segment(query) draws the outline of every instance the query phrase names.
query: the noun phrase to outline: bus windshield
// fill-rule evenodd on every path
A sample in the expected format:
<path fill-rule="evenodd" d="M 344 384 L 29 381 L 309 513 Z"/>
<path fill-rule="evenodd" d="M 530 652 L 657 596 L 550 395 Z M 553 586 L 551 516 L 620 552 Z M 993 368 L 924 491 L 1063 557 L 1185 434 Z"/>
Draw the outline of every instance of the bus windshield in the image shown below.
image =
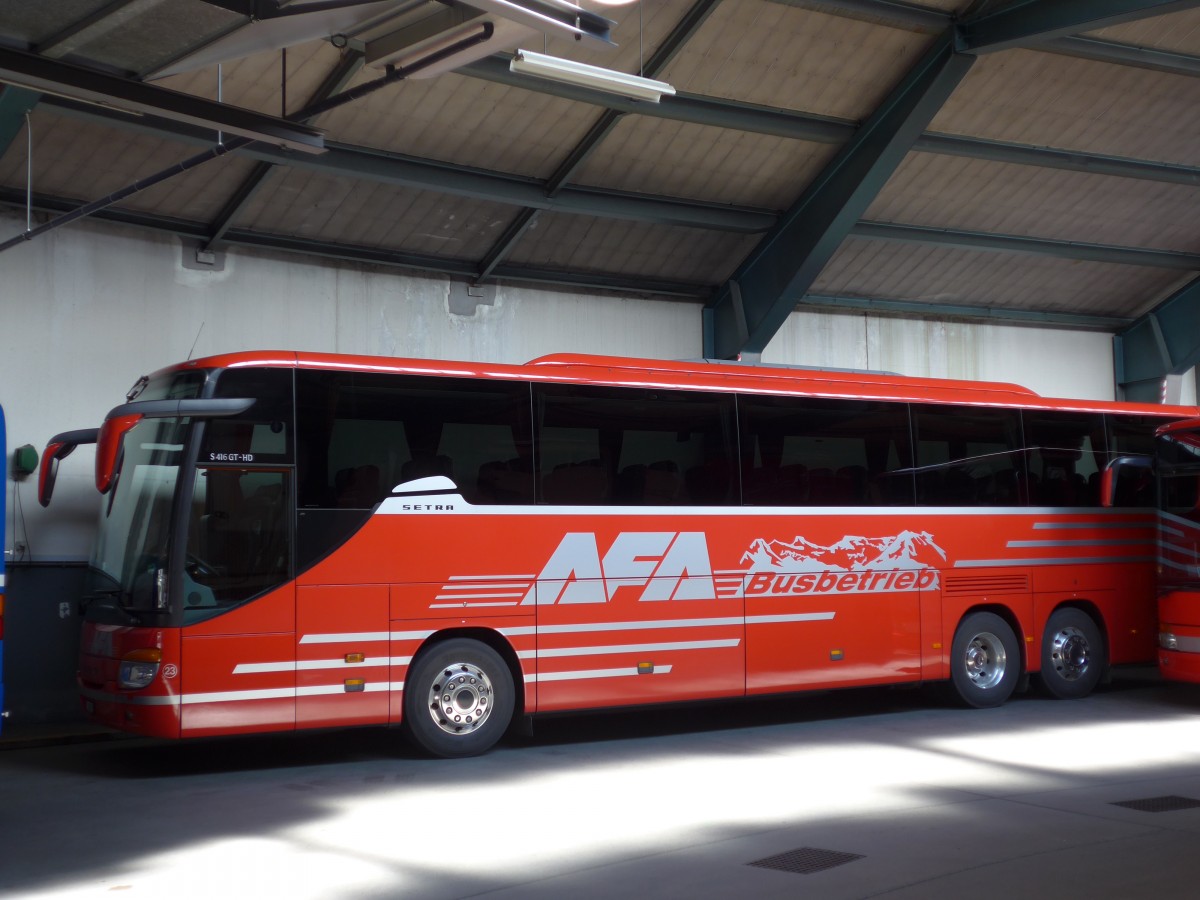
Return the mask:
<path fill-rule="evenodd" d="M 1165 512 L 1195 521 L 1200 521 L 1200 511 L 1197 507 L 1200 500 L 1200 429 L 1164 433 L 1158 438 L 1157 456 L 1161 488 L 1161 504 Z"/>
<path fill-rule="evenodd" d="M 98 598 L 109 598 L 122 610 L 146 612 L 166 608 L 160 573 L 165 571 L 171 530 L 173 502 L 187 428 L 186 419 L 148 419 L 138 424 L 124 436 L 123 457 L 118 476 L 109 496 L 105 497 L 99 530 L 91 565 L 96 581 L 93 592 Z"/>

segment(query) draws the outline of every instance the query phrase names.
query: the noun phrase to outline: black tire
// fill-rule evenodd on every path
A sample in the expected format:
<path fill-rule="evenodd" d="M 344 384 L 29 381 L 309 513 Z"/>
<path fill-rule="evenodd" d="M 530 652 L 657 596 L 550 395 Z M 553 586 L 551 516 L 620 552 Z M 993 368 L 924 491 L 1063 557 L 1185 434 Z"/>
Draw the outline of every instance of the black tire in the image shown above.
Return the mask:
<path fill-rule="evenodd" d="M 966 616 L 958 626 L 953 639 L 951 651 L 951 682 L 959 698 L 970 707 L 987 708 L 999 706 L 1008 700 L 1017 686 L 1021 673 L 1020 646 L 1012 629 L 1000 616 L 987 612 L 975 612 Z"/>
<path fill-rule="evenodd" d="M 1101 630 L 1090 616 L 1077 608 L 1064 608 L 1055 611 L 1046 623 L 1041 650 L 1041 683 L 1046 692 L 1059 699 L 1079 699 L 1091 693 L 1103 676 L 1106 664 L 1106 648 Z"/>
<path fill-rule="evenodd" d="M 410 666 L 404 689 L 404 722 L 408 734 L 418 747 L 431 755 L 444 758 L 461 758 L 485 753 L 502 737 L 510 725 L 515 705 L 514 681 L 509 667 L 498 653 L 486 644 L 470 639 L 455 638 L 435 644 L 419 655 Z"/>

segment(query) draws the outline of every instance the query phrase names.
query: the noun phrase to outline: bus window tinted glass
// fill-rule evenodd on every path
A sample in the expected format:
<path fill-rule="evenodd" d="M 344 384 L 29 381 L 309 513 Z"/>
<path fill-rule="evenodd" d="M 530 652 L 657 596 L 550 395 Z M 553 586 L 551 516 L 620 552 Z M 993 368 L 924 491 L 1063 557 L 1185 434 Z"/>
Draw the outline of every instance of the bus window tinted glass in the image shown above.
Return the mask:
<path fill-rule="evenodd" d="M 1107 415 L 1106 419 L 1108 427 L 1108 460 L 1124 456 L 1136 455 L 1151 457 L 1155 451 L 1155 430 L 1165 422 L 1159 417 L 1128 415 Z M 1114 499 L 1114 505 L 1121 507 L 1142 507 L 1155 505 L 1156 499 L 1153 477 L 1149 470 L 1128 466 L 1119 470 Z"/>
<path fill-rule="evenodd" d="M 912 505 L 913 482 L 907 406 L 899 403 L 747 396 L 739 396 L 740 431 L 742 440 L 743 502 L 748 505 L 798 505 L 829 506 Z"/>
<path fill-rule="evenodd" d="M 450 477 L 468 502 L 478 504 L 529 503 L 533 500 L 528 388 L 523 384 L 460 379 L 300 371 L 297 376 L 300 508 L 370 509 L 401 483 L 436 475 Z"/>
<path fill-rule="evenodd" d="M 1157 439 L 1158 468 L 1161 486 L 1161 507 L 1174 515 L 1200 522 L 1200 431 L 1180 431 Z"/>
<path fill-rule="evenodd" d="M 291 479 L 286 471 L 215 466 L 198 469 L 193 489 L 186 560 L 183 578 L 183 620 L 185 624 L 210 616 L 277 586 L 288 577 L 291 558 L 288 490 Z"/>
<path fill-rule="evenodd" d="M 1022 413 L 1027 454 L 1029 503 L 1036 506 L 1072 506 L 1095 507 L 1100 505 L 1100 473 L 1105 462 L 1105 442 L 1103 416 L 1096 414 L 1027 410 Z"/>
<path fill-rule="evenodd" d="M 960 407 L 930 407 L 913 405 L 913 414 L 917 455 L 917 499 L 919 504 L 935 506 L 1023 506 L 1021 485 L 1024 479 L 1023 458 L 1019 415 L 1017 411 Z"/>
<path fill-rule="evenodd" d="M 725 504 L 734 502 L 736 483 L 733 465 L 733 397 L 690 392 L 637 389 L 594 388 L 569 385 L 547 385 L 534 387 L 538 422 L 539 502 L 556 505 L 636 505 Z"/>
<path fill-rule="evenodd" d="M 289 369 L 248 369 L 229 369 L 219 375 L 214 396 L 224 398 L 254 397 L 256 403 L 245 412 L 235 417 L 220 417 L 206 420 L 203 444 L 199 458 L 199 463 L 264 464 L 286 464 L 292 461 L 291 445 L 292 373 Z"/>

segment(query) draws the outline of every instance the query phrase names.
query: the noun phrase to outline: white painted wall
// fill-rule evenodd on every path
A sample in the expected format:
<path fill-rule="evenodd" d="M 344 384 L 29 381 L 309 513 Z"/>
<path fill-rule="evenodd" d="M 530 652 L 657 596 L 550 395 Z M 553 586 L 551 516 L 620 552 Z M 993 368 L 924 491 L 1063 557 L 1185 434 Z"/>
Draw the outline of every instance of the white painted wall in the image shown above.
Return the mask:
<path fill-rule="evenodd" d="M 374 267 L 242 250 L 228 252 L 224 272 L 185 269 L 178 238 L 94 222 L 74 223 L 0 255 L 0 401 L 7 415 L 9 448 L 30 442 L 40 450 L 57 431 L 96 426 L 139 376 L 188 357 L 248 349 L 290 349 L 519 363 L 547 353 L 568 351 L 662 358 L 698 358 L 703 350 L 699 305 L 499 286 L 493 306 L 480 306 L 472 317 L 448 312 L 449 281 Z M 940 323 L 858 315 L 796 313 L 768 348 L 764 362 L 890 370 L 904 374 L 1016 382 L 1048 395 L 1102 399 L 1112 398 L 1112 350 L 1107 335 L 1006 326 Z M 98 502 L 92 483 L 92 449 L 81 448 L 62 464 L 53 507 L 45 512 L 36 503 L 34 480 L 8 484 L 6 552 L 25 546 L 24 559 L 57 560 L 86 558 Z M 0 211 L 0 238 L 23 231 L 24 217 Z"/>
<path fill-rule="evenodd" d="M 795 313 L 763 353 L 763 362 L 789 362 L 801 359 L 806 365 L 883 370 L 907 375 L 1015 383 L 1048 397 L 1106 400 L 1114 399 L 1112 338 L 1109 334 L 1004 325 L 945 322 L 839 314 Z"/>

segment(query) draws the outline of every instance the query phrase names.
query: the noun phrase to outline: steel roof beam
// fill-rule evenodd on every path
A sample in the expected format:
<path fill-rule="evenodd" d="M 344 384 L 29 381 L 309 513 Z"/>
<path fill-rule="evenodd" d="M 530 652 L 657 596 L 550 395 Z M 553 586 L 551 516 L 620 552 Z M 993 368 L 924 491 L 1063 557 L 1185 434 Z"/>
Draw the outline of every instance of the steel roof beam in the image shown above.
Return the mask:
<path fill-rule="evenodd" d="M 808 294 L 798 303 L 797 308 L 819 310 L 869 312 L 883 314 L 937 318 L 952 318 L 1002 322 L 1006 324 L 1057 326 L 1108 331 L 1129 326 L 1133 320 L 1129 318 L 1053 311 L 1026 310 L 961 304 L 931 303 L 912 300 Z"/>
<path fill-rule="evenodd" d="M 1033 310 L 1019 310 L 882 298 L 807 294 L 797 304 L 797 308 L 839 311 L 851 310 L 889 314 L 966 318 L 997 321 L 1015 324 L 1049 325 L 1106 330 L 1125 328 L 1126 340 L 1138 341 L 1136 321 L 1127 318 Z M 232 228 L 226 231 L 228 244 L 298 252 L 330 258 L 387 265 L 472 278 L 477 268 L 469 259 L 394 251 L 379 247 L 354 245 Z M 712 293 L 709 285 L 597 273 L 570 272 L 517 266 L 497 267 L 496 277 L 516 281 L 559 284 L 701 300 Z M 96 213 L 93 218 L 203 240 L 210 234 L 207 223 L 112 207 Z M 65 213 L 77 207 L 79 201 L 35 193 L 33 206 L 42 212 Z M 20 191 L 0 188 L 0 204 L 23 208 L 26 196 Z M 1126 364 L 1131 373 L 1146 375 L 1145 369 Z"/>
<path fill-rule="evenodd" d="M 928 131 L 914 143 L 913 150 L 917 151 L 1076 172 L 1195 186 L 1200 186 L 1200 167 L 1175 164 L 985 139 L 967 138 Z"/>
<path fill-rule="evenodd" d="M 1118 43 L 1080 36 L 1057 38 L 1049 44 L 1038 46 L 1038 50 L 1050 50 L 1058 54 L 1149 69 L 1186 77 L 1200 76 L 1200 57 L 1158 49 Z"/>
<path fill-rule="evenodd" d="M 332 145 L 336 151 L 322 167 L 329 173 L 359 179 L 387 181 L 421 189 L 464 194 L 473 197 L 524 206 L 536 200 L 543 203 L 542 208 L 587 215 L 608 216 L 731 231 L 765 231 L 776 225 L 780 214 L 774 210 L 699 204 L 689 216 L 682 213 L 689 201 L 646 195 L 609 195 L 604 204 L 588 202 L 604 193 L 586 189 L 566 189 L 560 203 L 547 200 L 545 183 L 484 170 L 468 170 L 479 182 L 458 178 L 456 167 L 417 158 L 391 157 L 360 148 Z M 848 234 L 862 238 L 936 244 L 962 248 L 1028 253 L 1107 262 L 1186 269 L 1195 268 L 1192 255 L 1168 251 L 1098 245 L 875 222 L 858 222 Z M 41 101 L 63 113 L 89 120 L 208 146 L 207 132 L 151 117 L 132 117 L 51 97 Z M 1062 168 L 1118 174 L 1123 172 L 1106 170 L 1105 161 L 1118 168 L 1130 161 L 1050 150 L 1046 157 L 1062 157 Z M 916 143 L 917 149 L 974 156 L 973 148 L 956 147 L 956 139 L 927 134 Z M 1160 179 L 1194 186 L 1200 184 L 1200 169 L 1161 165 Z M 982 150 L 989 157 L 1017 163 L 1032 149 L 1019 145 L 995 144 Z M 265 165 L 297 165 L 301 158 L 259 147 L 236 152 L 260 156 Z"/>
<path fill-rule="evenodd" d="M 929 31 L 933 33 L 942 32 L 953 17 L 941 10 L 895 0 L 770 0 L 777 4 L 801 8 L 816 9 L 831 14 L 882 22 L 895 27 Z"/>
<path fill-rule="evenodd" d="M 913 144 L 913 149 L 926 152 L 1086 173 L 1200 186 L 1200 167 L 1174 164 L 938 133 L 926 132 Z M 660 104 L 629 103 L 629 111 L 699 124 L 815 142 L 843 144 L 850 140 L 859 126 L 856 122 L 696 95 L 678 94 L 674 97 L 665 96 Z M 114 115 L 105 120 L 148 133 L 182 135 L 186 130 L 161 127 L 129 117 Z M 78 116 L 82 107 L 71 101 L 49 96 L 42 101 Z M 211 131 L 196 137 L 204 144 L 211 143 Z M 480 61 L 487 64 L 489 75 L 481 76 L 491 80 L 490 67 L 495 58 Z M 1200 70 L 1200 58 L 1195 58 L 1198 74 Z"/>
<path fill-rule="evenodd" d="M 486 200 L 505 204 L 608 218 L 627 219 L 663 225 L 694 227 L 744 233 L 761 233 L 775 224 L 775 214 L 756 209 L 720 204 L 574 186 L 564 187 L 554 198 L 546 197 L 542 181 L 497 172 L 447 164 L 330 143 L 322 156 L 300 156 L 256 143 L 241 150 L 245 156 L 313 171 Z"/>
<path fill-rule="evenodd" d="M 476 265 L 470 261 L 449 257 L 401 252 L 378 247 L 343 244 L 285 235 L 231 228 L 225 233 L 224 244 L 303 253 L 328 258 L 370 263 L 469 278 L 474 276 Z M 518 282 L 560 285 L 591 289 L 620 291 L 627 294 L 653 295 L 698 301 L 707 299 L 712 292 L 709 285 L 623 275 L 616 273 L 565 271 L 523 266 L 504 265 L 497 268 L 495 278 Z M 203 240 L 209 235 L 209 224 L 114 207 L 108 207 L 93 214 L 91 218 Z M 35 193 L 33 200 L 36 210 L 61 214 L 78 208 L 80 201 Z M 0 188 L 0 204 L 23 209 L 26 204 L 24 192 Z"/>
<path fill-rule="evenodd" d="M 842 143 L 851 137 L 859 123 L 849 120 L 798 113 L 793 111 L 679 92 L 674 95 L 664 95 L 658 104 L 623 98 L 611 93 L 583 88 L 511 72 L 509 66 L 511 54 L 497 54 L 460 67 L 456 73 L 571 100 L 605 107 L 618 112 L 631 113 L 797 139 L 829 143 Z"/>
<path fill-rule="evenodd" d="M 663 97 L 659 104 L 647 104 L 634 101 L 612 101 L 596 92 L 583 91 L 587 101 L 608 104 L 610 108 L 631 113 L 747 132 L 821 143 L 845 144 L 859 127 L 857 122 L 685 93 Z M 949 155 L 1088 173 L 1183 184 L 1200 185 L 1200 167 L 1179 165 L 1023 144 L 926 132 L 913 145 L 914 150 Z M 460 71 L 485 80 L 541 90 L 541 86 L 530 86 L 531 79 L 510 75 L 503 58 L 491 57 L 472 64 Z M 547 92 L 577 100 L 582 89 L 560 86 Z M 1200 58 L 1192 58 L 1196 66 L 1196 74 L 1200 74 Z"/>
<path fill-rule="evenodd" d="M 1196 0 L 1075 0 L 1015 0 L 1000 8 L 974 16 L 959 24 L 956 29 L 956 50 L 966 53 L 984 53 L 1032 45 L 1057 38 L 1146 18 L 1194 8 L 1199 4 Z"/>
<path fill-rule="evenodd" d="M 90 69 L 16 50 L 0 47 L 0 81 L 48 94 L 55 94 L 90 103 L 118 108 L 132 113 L 157 115 L 180 122 L 285 146 L 307 153 L 320 153 L 323 146 L 323 132 L 317 129 L 179 92 L 110 75 Z"/>
<path fill-rule="evenodd" d="M 1200 363 L 1200 278 L 1196 278 L 1114 336 L 1114 362 L 1118 391 L 1124 399 L 1160 402 L 1163 381 L 1169 375 L 1179 375 Z"/>
<path fill-rule="evenodd" d="M 849 236 L 866 239 L 907 243 L 917 243 L 956 248 L 1009 253 L 1042 255 L 1083 261 L 1132 265 L 1190 271 L 1200 271 L 1200 254 L 1071 241 L 1033 238 L 1022 236 L 867 221 L 859 221 L 849 231 Z"/>
<path fill-rule="evenodd" d="M 338 144 L 329 144 L 321 157 L 295 154 L 260 143 L 239 148 L 236 153 L 273 164 L 304 168 L 361 180 L 395 184 L 514 205 L 597 216 L 745 233 L 759 233 L 770 229 L 778 217 L 775 211 L 643 194 L 623 193 L 580 187 L 565 188 L 556 199 L 547 199 L 540 180 Z M 203 130 L 148 116 L 139 117 L 54 98 L 44 98 L 58 110 L 77 118 L 207 146 L 212 142 Z"/>
<path fill-rule="evenodd" d="M 776 227 L 746 259 L 720 293 L 705 320 L 705 356 L 711 358 L 735 358 L 744 352 L 761 353 L 911 148 L 925 128 L 975 62 L 974 57 L 954 52 L 951 34 L 942 35 L 848 143 L 809 186 Z"/>

